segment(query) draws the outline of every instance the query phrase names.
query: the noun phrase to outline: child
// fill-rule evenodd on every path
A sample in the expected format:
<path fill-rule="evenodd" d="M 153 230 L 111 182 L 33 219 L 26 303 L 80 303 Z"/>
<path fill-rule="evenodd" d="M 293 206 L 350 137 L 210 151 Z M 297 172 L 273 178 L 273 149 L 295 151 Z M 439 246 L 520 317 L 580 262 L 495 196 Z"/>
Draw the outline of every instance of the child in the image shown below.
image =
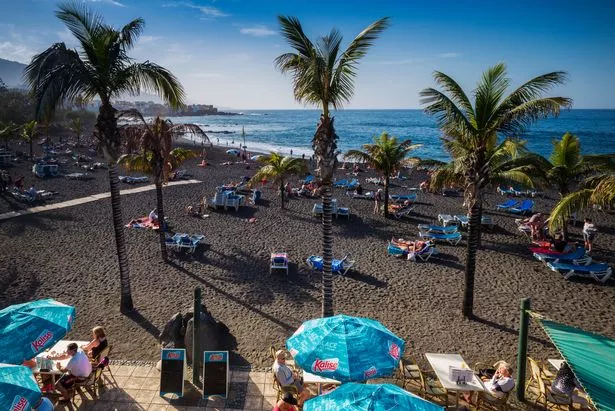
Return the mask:
<path fill-rule="evenodd" d="M 590 218 L 586 218 L 583 229 L 584 244 L 588 254 L 592 251 L 593 241 L 595 237 L 597 230 Z"/>

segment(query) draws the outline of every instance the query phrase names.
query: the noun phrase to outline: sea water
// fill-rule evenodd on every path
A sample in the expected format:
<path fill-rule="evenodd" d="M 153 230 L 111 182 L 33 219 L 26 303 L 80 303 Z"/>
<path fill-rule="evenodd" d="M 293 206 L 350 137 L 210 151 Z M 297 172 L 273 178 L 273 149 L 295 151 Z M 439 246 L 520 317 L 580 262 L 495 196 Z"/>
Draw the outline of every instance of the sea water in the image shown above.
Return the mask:
<path fill-rule="evenodd" d="M 287 155 L 292 150 L 294 156 L 313 154 L 311 143 L 321 113 L 316 110 L 246 110 L 235 116 L 219 116 L 177 117 L 171 118 L 173 122 L 194 123 L 200 126 L 206 133 L 213 144 L 231 148 L 238 148 L 244 145 L 244 139 L 249 152 L 264 152 L 275 151 Z M 342 153 L 350 149 L 360 149 L 362 144 L 371 143 L 374 137 L 386 132 L 401 140 L 410 139 L 413 143 L 422 145 L 413 154 L 418 157 L 446 161 L 450 158 L 443 148 L 440 138 L 441 133 L 434 118 L 425 114 L 422 110 L 342 110 L 331 112 L 335 119 L 335 127 L 338 138 L 338 148 Z M 527 147 L 532 151 L 548 157 L 552 150 L 554 139 L 560 139 L 565 132 L 571 132 L 580 138 L 583 153 L 602 153 L 615 152 L 615 110 L 564 110 L 559 117 L 540 120 L 534 124 L 520 137 L 527 141 Z M 200 145 L 200 140 L 195 143 Z"/>

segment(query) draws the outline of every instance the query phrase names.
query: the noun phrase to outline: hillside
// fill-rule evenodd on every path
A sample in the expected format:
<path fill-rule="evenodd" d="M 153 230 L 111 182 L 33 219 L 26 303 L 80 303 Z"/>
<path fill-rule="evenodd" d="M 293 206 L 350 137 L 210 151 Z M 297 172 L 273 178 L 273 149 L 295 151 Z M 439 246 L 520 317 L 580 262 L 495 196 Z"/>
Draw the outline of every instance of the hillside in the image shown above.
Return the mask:
<path fill-rule="evenodd" d="M 8 87 L 22 87 L 24 83 L 22 77 L 22 73 L 26 65 L 16 62 L 0 58 L 0 77 L 3 81 Z"/>

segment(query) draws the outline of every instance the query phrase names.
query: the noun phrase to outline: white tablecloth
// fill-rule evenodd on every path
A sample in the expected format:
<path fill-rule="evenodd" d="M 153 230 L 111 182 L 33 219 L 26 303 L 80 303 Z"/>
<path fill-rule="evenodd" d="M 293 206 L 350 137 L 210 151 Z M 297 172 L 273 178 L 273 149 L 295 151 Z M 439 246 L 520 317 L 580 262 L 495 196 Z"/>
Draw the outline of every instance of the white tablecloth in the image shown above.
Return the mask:
<path fill-rule="evenodd" d="M 471 381 L 466 382 L 465 384 L 459 385 L 454 381 L 450 380 L 449 375 L 449 367 L 464 368 L 470 368 L 459 354 L 443 354 L 427 353 L 425 355 L 428 361 L 435 372 L 443 387 L 450 391 L 484 391 L 484 386 L 478 377 L 474 374 Z"/>

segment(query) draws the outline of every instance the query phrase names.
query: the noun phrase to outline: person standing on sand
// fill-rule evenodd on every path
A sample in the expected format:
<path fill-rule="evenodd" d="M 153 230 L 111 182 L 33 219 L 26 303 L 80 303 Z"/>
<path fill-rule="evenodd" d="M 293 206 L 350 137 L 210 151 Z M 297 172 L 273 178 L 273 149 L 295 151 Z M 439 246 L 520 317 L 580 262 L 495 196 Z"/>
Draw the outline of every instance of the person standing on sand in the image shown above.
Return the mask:
<path fill-rule="evenodd" d="M 590 218 L 586 218 L 584 223 L 583 232 L 584 245 L 586 249 L 588 254 L 592 251 L 593 241 L 597 232 L 597 230 Z"/>
<path fill-rule="evenodd" d="M 375 201 L 375 205 L 374 207 L 373 214 L 379 214 L 381 208 L 384 201 L 384 194 L 382 189 L 378 189 L 374 197 Z"/>

